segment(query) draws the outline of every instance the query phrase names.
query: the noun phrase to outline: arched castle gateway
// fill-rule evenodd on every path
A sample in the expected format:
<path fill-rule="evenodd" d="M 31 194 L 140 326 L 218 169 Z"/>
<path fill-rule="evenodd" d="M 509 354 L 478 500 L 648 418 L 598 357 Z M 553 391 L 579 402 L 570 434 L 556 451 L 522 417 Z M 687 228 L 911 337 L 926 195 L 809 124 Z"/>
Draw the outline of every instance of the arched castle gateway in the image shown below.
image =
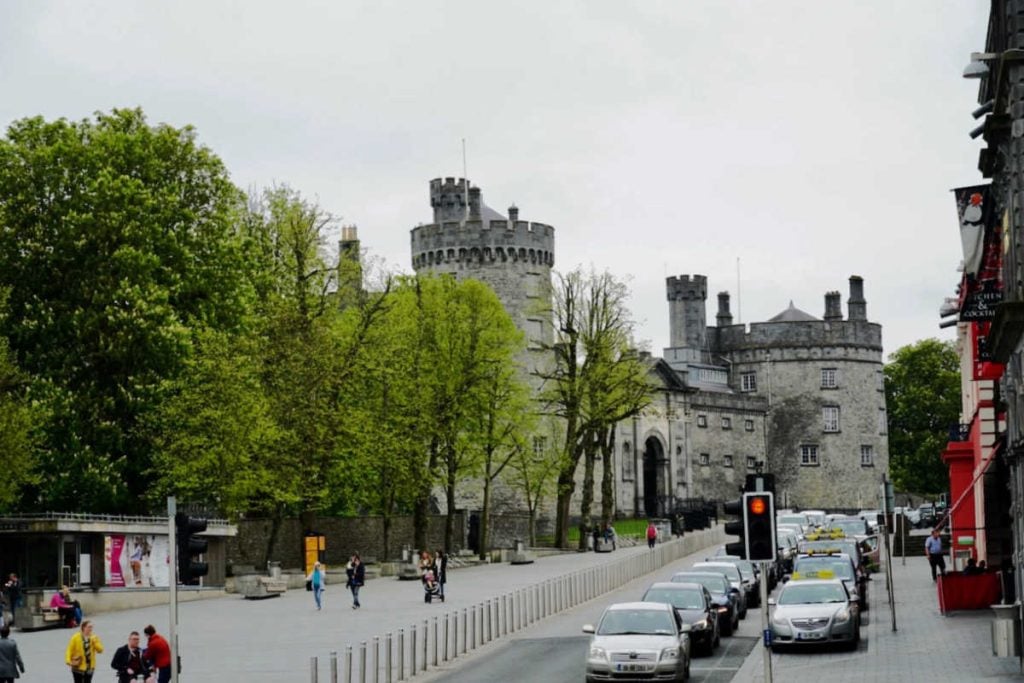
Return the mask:
<path fill-rule="evenodd" d="M 615 507 L 623 515 L 656 516 L 666 514 L 681 499 L 702 498 L 718 501 L 735 498 L 746 477 L 761 468 L 776 475 L 779 505 L 828 508 L 875 507 L 880 476 L 889 468 L 880 324 L 868 322 L 861 277 L 849 277 L 848 316 L 843 316 L 839 292 L 825 293 L 823 317 L 817 318 L 792 305 L 764 323 L 733 324 L 728 292 L 719 293 L 714 327 L 706 324 L 707 281 L 705 275 L 683 275 L 666 279 L 671 341 L 662 358 L 651 358 L 651 376 L 657 388 L 651 405 L 640 415 L 617 426 L 614 458 L 598 465 L 615 469 Z M 540 313 L 550 306 L 551 270 L 554 264 L 554 230 L 549 224 L 521 221 L 514 205 L 504 217 L 483 203 L 481 191 L 459 177 L 429 181 L 433 223 L 411 229 L 412 264 L 416 271 L 442 272 L 481 280 L 492 287 L 529 341 L 523 362 L 529 372 L 550 362 L 544 350 L 553 340 L 551 321 Z M 600 491 L 597 487 L 594 510 L 600 509 Z"/>

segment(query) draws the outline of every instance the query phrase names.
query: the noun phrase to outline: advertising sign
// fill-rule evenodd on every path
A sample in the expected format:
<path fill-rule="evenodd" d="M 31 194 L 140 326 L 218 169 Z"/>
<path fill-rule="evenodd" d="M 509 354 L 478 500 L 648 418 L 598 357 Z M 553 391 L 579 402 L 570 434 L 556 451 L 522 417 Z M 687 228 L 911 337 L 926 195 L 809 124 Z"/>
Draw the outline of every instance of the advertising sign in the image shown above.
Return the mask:
<path fill-rule="evenodd" d="M 1003 300 L 1001 232 L 999 222 L 995 218 L 995 213 L 989 185 L 980 185 L 954 189 L 959 221 L 964 260 L 964 277 L 961 291 L 959 321 L 964 322 L 988 320 L 994 317 L 996 306 Z"/>
<path fill-rule="evenodd" d="M 109 535 L 104 537 L 105 553 L 105 584 L 110 587 L 136 588 L 149 587 L 169 587 L 169 549 L 167 536 L 159 535 L 134 535 Z"/>

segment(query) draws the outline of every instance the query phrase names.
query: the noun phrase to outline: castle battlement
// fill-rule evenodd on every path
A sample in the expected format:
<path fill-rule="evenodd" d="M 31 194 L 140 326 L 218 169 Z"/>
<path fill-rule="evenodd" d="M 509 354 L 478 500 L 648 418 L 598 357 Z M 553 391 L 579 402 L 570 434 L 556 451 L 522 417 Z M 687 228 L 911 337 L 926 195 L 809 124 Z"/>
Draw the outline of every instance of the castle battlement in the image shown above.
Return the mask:
<path fill-rule="evenodd" d="M 732 325 L 725 327 L 708 327 L 707 332 L 712 341 L 712 348 L 717 353 L 727 353 L 751 349 L 831 347 L 840 348 L 860 348 L 882 353 L 882 326 L 877 323 L 855 320 L 846 321 L 757 322 L 746 325 Z"/>
<path fill-rule="evenodd" d="M 549 225 L 535 222 L 498 220 L 484 221 L 469 220 L 464 222 L 447 222 L 418 226 L 410 231 L 413 268 L 418 268 L 442 263 L 459 262 L 495 263 L 506 262 L 544 265 L 551 268 L 554 264 L 554 228 Z"/>
<path fill-rule="evenodd" d="M 685 275 L 667 277 L 666 281 L 667 297 L 669 301 L 680 300 L 698 300 L 702 301 L 706 300 L 707 294 L 707 276 L 703 275 Z"/>

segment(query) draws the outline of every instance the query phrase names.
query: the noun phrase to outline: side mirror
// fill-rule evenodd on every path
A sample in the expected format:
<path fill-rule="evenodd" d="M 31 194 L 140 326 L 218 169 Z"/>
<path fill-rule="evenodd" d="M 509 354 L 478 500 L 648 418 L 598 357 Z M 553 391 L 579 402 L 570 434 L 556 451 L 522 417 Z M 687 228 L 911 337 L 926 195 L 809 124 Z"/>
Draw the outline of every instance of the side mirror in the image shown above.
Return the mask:
<path fill-rule="evenodd" d="M 594 634 L 595 632 L 595 627 L 591 624 L 587 624 L 582 627 L 582 632 L 585 633 L 590 634 Z"/>
<path fill-rule="evenodd" d="M 769 598 L 768 601 L 768 606 L 775 606 L 776 604 L 776 599 L 774 598 Z"/>
<path fill-rule="evenodd" d="M 692 625 L 688 623 L 684 623 L 680 625 L 679 633 L 689 633 L 692 629 Z"/>

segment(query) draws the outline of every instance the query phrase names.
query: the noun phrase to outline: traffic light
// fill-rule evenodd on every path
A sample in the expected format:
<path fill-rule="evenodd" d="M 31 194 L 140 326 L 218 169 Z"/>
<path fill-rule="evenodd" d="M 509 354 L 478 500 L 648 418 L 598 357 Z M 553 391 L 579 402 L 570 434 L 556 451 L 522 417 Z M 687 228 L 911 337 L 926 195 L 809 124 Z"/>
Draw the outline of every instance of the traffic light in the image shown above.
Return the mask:
<path fill-rule="evenodd" d="M 771 492 L 760 492 L 758 493 L 745 493 L 743 497 L 743 522 L 746 547 L 746 559 L 754 561 L 772 561 L 776 559 L 777 547 L 776 543 L 774 497 Z"/>
<path fill-rule="evenodd" d="M 727 554 L 736 556 L 746 558 L 745 530 L 744 515 L 744 499 L 736 499 L 738 500 L 723 502 L 723 510 L 726 515 L 731 515 L 739 518 L 736 520 L 725 521 L 724 530 L 727 535 L 739 536 L 738 542 L 728 543 L 725 546 Z"/>
<path fill-rule="evenodd" d="M 175 517 L 175 523 L 177 554 L 177 577 L 179 583 L 187 585 L 199 585 L 198 579 L 208 574 L 209 567 L 207 563 L 193 560 L 207 551 L 208 541 L 194 535 L 207 530 L 207 519 L 192 517 L 184 513 L 177 513 Z"/>

